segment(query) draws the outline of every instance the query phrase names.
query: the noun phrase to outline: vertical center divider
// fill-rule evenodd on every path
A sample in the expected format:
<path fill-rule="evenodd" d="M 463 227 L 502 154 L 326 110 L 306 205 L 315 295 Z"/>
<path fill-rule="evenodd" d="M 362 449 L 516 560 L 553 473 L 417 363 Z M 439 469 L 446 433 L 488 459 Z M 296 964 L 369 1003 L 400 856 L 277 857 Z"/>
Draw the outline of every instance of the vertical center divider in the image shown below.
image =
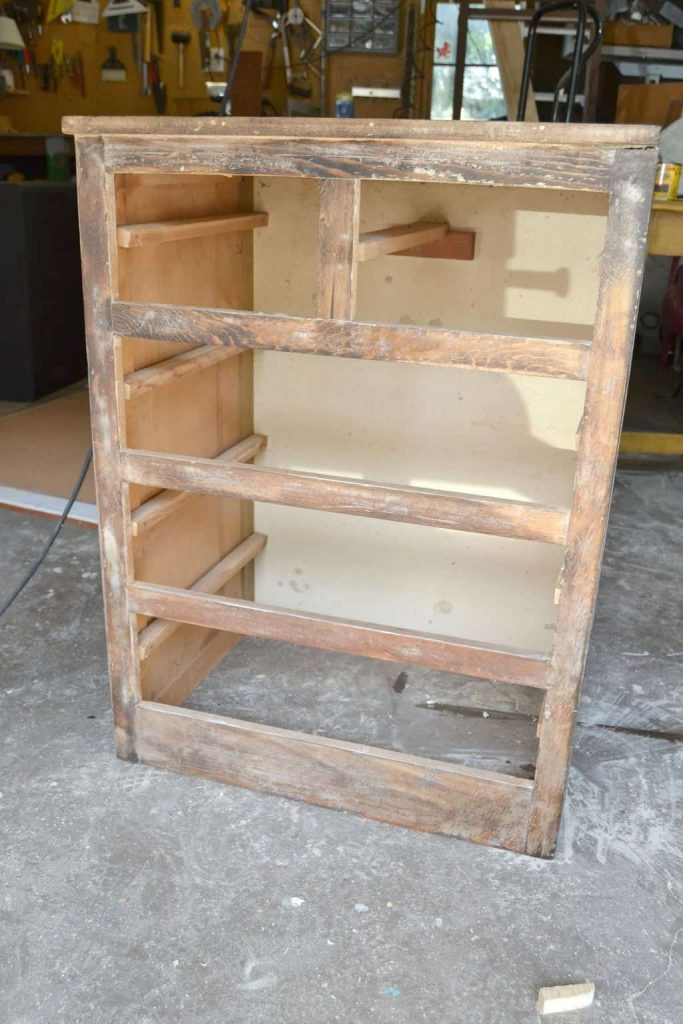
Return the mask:
<path fill-rule="evenodd" d="M 319 317 L 340 320 L 352 320 L 355 315 L 361 183 L 358 178 L 320 178 L 317 278 L 316 277 L 317 313 Z"/>

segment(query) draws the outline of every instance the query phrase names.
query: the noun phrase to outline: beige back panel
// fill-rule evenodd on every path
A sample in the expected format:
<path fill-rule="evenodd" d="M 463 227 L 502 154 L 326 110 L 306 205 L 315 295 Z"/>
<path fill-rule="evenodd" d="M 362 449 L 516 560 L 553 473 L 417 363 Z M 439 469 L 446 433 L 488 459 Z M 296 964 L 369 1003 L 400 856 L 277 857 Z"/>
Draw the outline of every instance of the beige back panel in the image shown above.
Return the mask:
<path fill-rule="evenodd" d="M 261 352 L 255 358 L 254 430 L 269 435 L 269 446 L 259 461 L 272 466 L 552 503 L 569 507 L 572 492 L 575 438 L 585 395 L 584 383 L 438 367 L 394 364 Z M 269 545 L 257 561 L 256 594 L 260 602 L 544 650 L 550 646 L 555 618 L 554 591 L 562 557 L 561 548 L 550 545 L 258 504 L 255 528 L 269 535 Z M 606 203 L 601 195 L 483 187 L 363 182 L 361 232 L 416 220 L 447 220 L 452 227 L 476 230 L 476 254 L 471 263 L 386 256 L 359 266 L 358 320 L 492 330 L 501 333 L 590 338 L 597 296 L 597 263 L 604 239 Z M 314 316 L 317 185 L 312 180 L 269 178 L 255 180 L 255 208 L 269 211 L 269 231 L 255 233 L 255 310 Z"/>

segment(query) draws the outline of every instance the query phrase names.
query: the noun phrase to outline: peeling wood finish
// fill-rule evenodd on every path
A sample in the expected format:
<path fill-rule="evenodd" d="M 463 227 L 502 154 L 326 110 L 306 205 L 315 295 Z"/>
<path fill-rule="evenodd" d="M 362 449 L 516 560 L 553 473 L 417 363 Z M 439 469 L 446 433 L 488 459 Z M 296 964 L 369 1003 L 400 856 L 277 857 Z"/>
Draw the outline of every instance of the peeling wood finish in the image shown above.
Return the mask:
<path fill-rule="evenodd" d="M 402 120 L 334 119 L 317 119 L 297 118 L 296 123 L 270 118 L 217 118 L 203 119 L 176 117 L 94 117 L 68 116 L 62 119 L 63 130 L 66 134 L 108 136 L 169 136 L 181 138 L 214 137 L 226 142 L 236 138 L 265 138 L 280 140 L 321 138 L 389 141 L 394 140 L 462 140 L 470 142 L 488 141 L 504 146 L 512 142 L 548 146 L 553 145 L 604 146 L 610 149 L 616 147 L 654 147 L 658 145 L 659 129 L 649 126 L 633 125 L 571 124 L 499 122 L 435 121 L 411 120 L 409 126 Z"/>
<path fill-rule="evenodd" d="M 390 661 L 401 662 L 515 684 L 546 688 L 549 658 L 543 654 L 433 634 L 387 627 L 343 618 L 298 612 L 222 596 L 204 594 L 151 584 L 135 583 L 129 588 L 132 607 L 140 614 L 292 643 Z"/>
<path fill-rule="evenodd" d="M 125 136 L 104 137 L 106 170 L 122 173 L 142 172 L 193 173 L 240 175 L 281 175 L 298 177 L 396 180 L 526 187 L 588 191 L 608 191 L 615 151 L 597 146 L 591 148 L 518 144 L 470 143 L 459 141 L 397 141 L 316 139 L 308 140 L 243 138 L 232 140 L 206 136 L 172 138 L 154 135 L 149 137 Z"/>
<path fill-rule="evenodd" d="M 408 326 L 394 326 L 160 305 L 117 302 L 112 305 L 112 321 L 116 332 L 124 336 L 182 343 L 191 339 L 204 345 L 226 346 L 244 350 L 258 349 L 387 361 L 413 362 L 429 365 L 449 365 L 465 368 L 582 380 L 586 378 L 590 348 L 590 341 L 531 338 Z"/>
<path fill-rule="evenodd" d="M 358 179 L 343 180 L 325 179 L 319 182 L 319 207 L 318 252 L 316 275 L 316 305 L 318 316 L 335 320 L 352 320 L 355 313 L 359 237 L 360 183 Z"/>
<path fill-rule="evenodd" d="M 148 764 L 311 802 L 330 808 L 352 810 L 368 818 L 450 836 L 456 836 L 518 852 L 522 851 L 531 792 L 528 781 L 355 744 L 143 701 L 138 710 L 138 742 L 140 759 Z"/>
<path fill-rule="evenodd" d="M 359 813 L 371 818 L 545 857 L 554 851 L 571 751 L 572 734 L 595 604 L 642 276 L 658 132 L 641 126 L 440 123 L 254 119 L 65 118 L 64 128 L 76 134 L 85 306 L 109 662 L 118 752 L 120 756 Z M 586 381 L 571 511 L 526 502 L 246 465 L 267 443 L 253 432 L 251 349 L 458 367 Z M 593 341 L 509 337 L 473 332 L 352 322 L 357 264 L 373 241 L 358 235 L 361 178 L 403 181 L 452 182 L 608 192 L 610 199 Z M 553 651 L 547 654 L 276 607 L 254 601 L 250 569 L 265 540 L 253 532 L 252 500 L 565 545 Z M 242 634 L 256 636 L 539 688 L 544 691 L 535 779 L 530 781 L 177 708 Z M 201 299 L 189 294 L 216 263 L 214 247 L 224 243 L 204 215 L 255 218 L 251 180 L 230 175 L 288 175 L 318 178 L 320 191 L 316 318 L 265 316 L 236 308 L 252 305 L 252 230 L 221 251 L 235 277 L 213 279 Z M 152 405 L 171 432 L 176 426 L 162 402 L 165 385 L 191 400 L 208 401 L 216 434 L 198 452 L 215 458 L 171 454 L 185 439 L 166 445 L 162 434 L 143 446 L 135 412 Z M 164 273 L 152 274 L 153 296 L 179 305 L 117 301 L 138 296 L 124 270 L 135 265 L 135 251 L 117 247 L 117 227 L 124 245 L 167 240 L 153 251 L 174 256 L 197 244 L 200 270 L 189 266 L 193 288 L 164 287 Z M 172 570 L 182 563 L 181 586 L 135 579 L 134 553 L 156 561 L 154 580 L 170 566 L 156 543 L 161 535 L 178 540 Z M 131 485 L 164 490 L 130 514 Z M 449 235 L 409 250 L 417 258 L 442 252 Z M 199 206 L 184 199 L 183 174 L 201 195 Z M 174 356 L 174 343 L 200 347 Z M 131 422 L 139 430 L 134 443 L 125 437 Z M 201 510 L 188 533 L 194 500 Z"/>
<path fill-rule="evenodd" d="M 536 781 L 527 845 L 529 853 L 549 857 L 554 853 L 567 778 L 574 725 L 592 625 L 611 498 L 637 318 L 650 213 L 650 183 L 655 173 L 656 155 L 655 151 L 623 153 L 610 199 L 593 346 L 578 452 L 568 539 L 563 571 L 549 688 L 540 725 Z"/>
<path fill-rule="evenodd" d="M 136 705 L 141 693 L 138 661 L 134 649 L 133 620 L 128 607 L 128 585 L 133 576 L 132 552 L 127 524 L 129 515 L 128 489 L 117 470 L 118 454 L 126 442 L 123 408 L 123 380 L 120 341 L 113 337 L 110 317 L 115 240 L 115 222 L 113 181 L 105 174 L 101 141 L 97 139 L 76 139 L 78 196 L 86 340 L 89 369 L 89 387 L 108 659 L 117 753 L 124 759 L 136 760 L 134 733 Z"/>
<path fill-rule="evenodd" d="M 196 458 L 137 451 L 122 450 L 120 458 L 120 471 L 125 481 L 177 491 L 195 491 L 342 514 L 391 520 L 420 525 L 558 544 L 565 544 L 569 514 L 567 510 L 507 499 L 405 486 L 397 486 L 352 479 Z"/>

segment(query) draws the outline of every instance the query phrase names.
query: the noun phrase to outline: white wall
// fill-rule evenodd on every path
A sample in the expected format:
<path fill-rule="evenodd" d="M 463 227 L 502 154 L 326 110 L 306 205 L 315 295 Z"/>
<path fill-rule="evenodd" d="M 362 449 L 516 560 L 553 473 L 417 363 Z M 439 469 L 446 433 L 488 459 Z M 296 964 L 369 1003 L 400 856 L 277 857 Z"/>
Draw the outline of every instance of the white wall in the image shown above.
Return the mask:
<path fill-rule="evenodd" d="M 255 429 L 270 436 L 261 464 L 567 505 L 571 496 L 575 437 L 585 390 L 579 383 L 439 367 L 415 366 L 268 352 L 255 355 Z M 563 553 L 556 546 L 258 504 L 255 527 L 269 535 L 268 547 L 257 563 L 256 597 L 267 603 L 535 649 L 549 649 L 554 622 L 553 592 Z M 477 230 L 476 258 L 470 263 L 385 256 L 360 266 L 357 320 L 485 329 L 503 333 L 589 338 L 596 300 L 596 268 L 604 234 L 604 200 L 596 195 L 475 187 L 363 182 L 361 231 L 421 219 Z M 270 212 L 270 228 L 255 233 L 255 308 L 261 311 L 313 315 L 318 192 L 314 181 L 269 178 L 256 180 L 255 207 Z"/>

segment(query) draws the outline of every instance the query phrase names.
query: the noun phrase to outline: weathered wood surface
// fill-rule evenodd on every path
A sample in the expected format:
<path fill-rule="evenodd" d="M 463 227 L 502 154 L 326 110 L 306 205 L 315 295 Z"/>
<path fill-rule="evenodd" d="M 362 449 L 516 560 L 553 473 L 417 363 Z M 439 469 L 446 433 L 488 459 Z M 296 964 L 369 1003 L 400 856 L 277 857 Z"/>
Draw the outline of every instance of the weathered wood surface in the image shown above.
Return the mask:
<path fill-rule="evenodd" d="M 227 783 L 307 801 L 329 808 L 352 810 L 368 818 L 425 831 L 460 837 L 518 852 L 523 850 L 532 786 L 525 780 L 361 745 L 212 715 L 207 713 L 143 702 L 138 709 L 138 742 L 140 759 L 154 766 L 196 774 Z"/>
<path fill-rule="evenodd" d="M 192 496 L 191 492 L 182 492 L 165 490 L 134 510 L 131 517 L 132 535 L 136 536 L 146 529 L 153 527 L 188 501 Z M 225 462 L 248 462 L 267 446 L 267 439 L 264 435 L 254 434 L 228 449 L 216 457 L 216 461 Z"/>
<path fill-rule="evenodd" d="M 381 325 L 165 305 L 116 302 L 112 307 L 112 321 L 118 334 L 131 337 L 185 343 L 190 339 L 199 343 L 246 349 L 259 349 L 387 361 L 397 361 L 582 380 L 587 374 L 590 342 L 579 340 L 541 339 L 422 327 Z"/>
<path fill-rule="evenodd" d="M 363 516 L 441 528 L 561 544 L 565 544 L 569 512 L 563 509 L 515 500 L 408 486 L 398 486 L 354 479 L 197 458 L 128 450 L 124 450 L 120 457 L 120 472 L 127 482 L 175 490 L 187 490 L 350 515 Z"/>
<path fill-rule="evenodd" d="M 191 660 L 179 666 L 174 666 L 172 662 L 168 673 L 153 686 L 149 685 L 144 671 L 148 663 L 142 663 L 143 700 L 150 700 L 174 706 L 180 706 L 186 701 L 203 681 L 223 660 L 236 646 L 242 638 L 240 634 L 213 631 Z M 179 630 L 185 628 L 180 625 Z"/>
<path fill-rule="evenodd" d="M 424 245 L 443 239 L 448 231 L 449 225 L 445 223 L 416 222 L 411 224 L 395 225 L 391 227 L 364 233 L 360 236 L 358 248 L 358 261 L 362 262 L 418 245 Z"/>
<path fill-rule="evenodd" d="M 222 630 L 391 661 L 408 663 L 503 682 L 545 688 L 550 657 L 544 654 L 415 631 L 375 625 L 369 623 L 278 608 L 222 596 L 200 594 L 181 589 L 137 582 L 128 588 L 132 608 L 140 614 Z"/>
<path fill-rule="evenodd" d="M 319 182 L 319 219 L 316 276 L 316 305 L 318 316 L 338 320 L 352 320 L 355 312 L 357 277 L 357 253 L 359 236 L 360 179 L 324 179 Z"/>
<path fill-rule="evenodd" d="M 249 118 L 117 117 L 68 116 L 63 118 L 62 127 L 65 134 L 118 135 L 133 136 L 216 137 L 223 140 L 246 137 L 284 139 L 293 137 L 371 140 L 413 139 L 417 141 L 434 140 L 494 141 L 504 145 L 512 141 L 545 145 L 630 146 L 658 147 L 659 129 L 652 126 L 638 125 L 523 123 L 412 120 L 408 123 L 400 120 L 338 119 L 297 118 L 295 123 L 278 119 Z"/>
<path fill-rule="evenodd" d="M 203 593 L 216 594 L 264 549 L 268 537 L 259 533 L 254 533 L 238 545 L 192 585 L 188 590 Z M 138 637 L 138 651 L 141 662 L 147 660 L 153 652 L 173 634 L 180 624 L 170 620 L 156 619 L 141 631 Z"/>
<path fill-rule="evenodd" d="M 124 376 L 124 391 L 126 399 L 136 398 L 144 393 L 172 382 L 187 374 L 203 370 L 222 361 L 220 351 L 216 346 L 204 345 L 133 372 Z M 233 353 L 225 352 L 227 356 L 239 354 L 236 349 Z"/>
<path fill-rule="evenodd" d="M 269 222 L 267 213 L 254 212 L 197 218 L 188 218 L 156 222 L 122 225 L 117 228 L 117 242 L 120 247 L 131 248 L 154 244 L 159 244 L 188 239 L 233 233 L 266 226 Z"/>
<path fill-rule="evenodd" d="M 126 444 L 121 349 L 121 342 L 113 336 L 110 317 L 113 276 L 115 272 L 115 200 L 112 182 L 105 175 L 101 140 L 80 138 L 76 144 L 80 237 L 84 296 L 85 327 L 89 370 L 91 419 L 98 514 L 108 660 L 117 752 L 124 759 L 135 760 L 135 707 L 140 695 L 139 667 L 134 642 L 133 621 L 128 604 L 127 584 L 134 574 L 127 528 L 129 517 L 128 489 L 118 473 L 118 454 Z"/>
<path fill-rule="evenodd" d="M 300 121 L 294 126 L 269 119 L 68 119 L 64 128 L 86 137 L 77 141 L 80 212 L 96 468 L 110 668 L 118 750 L 121 755 L 337 807 L 398 823 L 549 857 L 554 849 L 568 767 L 573 726 L 595 601 L 642 273 L 658 130 L 640 126 Z M 266 349 L 456 366 L 587 380 L 586 408 L 580 433 L 572 512 L 520 502 L 243 465 L 217 460 L 127 450 L 120 337 L 180 343 L 232 350 Z M 249 601 L 248 567 L 224 586 L 229 596 L 134 581 L 130 528 L 158 523 L 193 491 L 567 544 L 553 656 L 262 605 Z M 358 234 L 359 182 L 361 178 L 609 191 L 610 204 L 594 342 L 496 336 L 491 334 L 351 323 Z M 140 702 L 142 696 L 181 702 L 242 633 L 544 689 L 535 783 L 186 711 Z M 114 172 L 128 172 L 117 179 L 123 195 L 143 178 L 155 186 L 169 180 L 159 174 L 232 175 L 293 175 L 319 178 L 327 229 L 319 245 L 328 267 L 318 284 L 326 320 L 232 312 L 237 304 L 224 296 L 194 299 L 198 308 L 116 302 L 117 262 L 135 259 L 135 251 L 117 247 Z M 155 616 L 157 629 L 175 632 L 166 645 L 152 650 L 141 681 L 134 629 L 137 615 Z M 170 658 L 192 630 L 201 630 L 202 644 L 186 651 L 175 672 L 149 674 L 159 657 Z M 128 482 L 169 489 L 145 505 L 138 523 L 131 519 Z M 240 422 L 244 459 L 257 453 L 248 411 Z M 251 233 L 245 231 L 240 273 L 250 283 Z M 249 502 L 242 502 L 241 538 L 253 533 Z M 243 197 L 230 211 L 248 216 L 254 206 Z M 250 369 L 246 367 L 238 393 L 251 392 Z M 122 216 L 135 229 L 145 214 Z M 161 208 L 154 219 L 173 232 Z M 170 368 L 156 370 L 157 383 Z"/>
<path fill-rule="evenodd" d="M 234 138 L 227 146 L 224 138 L 208 136 L 182 137 L 129 135 L 104 137 L 106 169 L 119 173 L 152 172 L 245 175 L 277 175 L 322 178 L 355 178 L 532 187 L 559 190 L 607 191 L 617 150 L 599 146 L 553 146 L 516 143 L 448 141 L 392 141 L 340 139 L 270 138 Z"/>
<path fill-rule="evenodd" d="M 600 269 L 601 279 L 590 368 L 577 459 L 572 507 L 563 572 L 549 689 L 541 721 L 534 799 L 527 846 L 528 853 L 549 857 L 553 854 L 559 825 L 570 757 L 572 736 L 594 613 L 633 345 L 636 327 L 650 210 L 650 183 L 655 172 L 656 153 L 635 151 L 622 157 L 610 199 L 606 238 Z"/>

